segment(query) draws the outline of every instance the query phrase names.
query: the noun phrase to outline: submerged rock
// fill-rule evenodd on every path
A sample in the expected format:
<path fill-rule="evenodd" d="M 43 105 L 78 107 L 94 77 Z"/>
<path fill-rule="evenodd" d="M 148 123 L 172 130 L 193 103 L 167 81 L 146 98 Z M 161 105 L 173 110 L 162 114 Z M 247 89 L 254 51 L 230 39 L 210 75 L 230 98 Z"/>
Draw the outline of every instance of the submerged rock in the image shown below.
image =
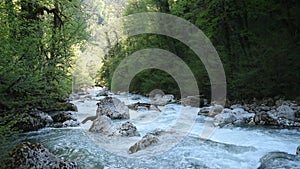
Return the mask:
<path fill-rule="evenodd" d="M 146 134 L 146 135 L 142 137 L 142 139 L 137 142 L 132 146 L 129 148 L 129 152 L 130 154 L 135 153 L 146 148 L 150 146 L 158 143 L 159 139 L 155 136 L 151 134 Z"/>
<path fill-rule="evenodd" d="M 284 168 L 288 168 L 293 169 L 300 168 L 300 156 L 298 155 L 293 155 L 283 152 L 270 152 L 261 158 L 260 161 L 261 164 L 258 169 L 265 169 Z"/>
<path fill-rule="evenodd" d="M 38 143 L 24 142 L 26 143 L 22 143 L 15 148 L 10 154 L 11 158 L 9 162 L 9 168 L 20 169 L 34 168 L 35 169 L 58 169 L 62 168 L 67 169 L 78 169 L 81 167 L 75 162 L 69 161 L 55 156 L 47 149 L 42 145 Z"/>
<path fill-rule="evenodd" d="M 119 99 L 111 97 L 107 97 L 103 99 L 102 98 L 98 104 L 97 102 L 98 107 L 96 113 L 98 117 L 102 115 L 105 115 L 112 119 L 129 119 L 129 111 L 128 107 L 123 103 L 125 102 L 121 102 Z"/>

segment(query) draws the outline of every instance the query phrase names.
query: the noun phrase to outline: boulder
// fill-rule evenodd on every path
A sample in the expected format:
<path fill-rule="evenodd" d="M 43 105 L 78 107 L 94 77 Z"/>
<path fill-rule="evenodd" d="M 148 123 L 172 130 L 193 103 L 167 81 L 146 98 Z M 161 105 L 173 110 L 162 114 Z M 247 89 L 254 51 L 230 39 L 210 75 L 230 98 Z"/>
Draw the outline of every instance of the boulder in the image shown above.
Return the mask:
<path fill-rule="evenodd" d="M 136 127 L 137 126 L 135 126 L 130 122 L 128 121 L 122 124 L 121 125 L 117 130 L 115 133 L 116 133 L 116 135 L 127 136 L 127 137 L 140 136 L 140 135 Z"/>
<path fill-rule="evenodd" d="M 94 120 L 92 125 L 91 126 L 89 130 L 91 132 L 103 133 L 104 134 L 111 135 L 114 131 L 114 126 L 112 121 L 108 116 L 104 115 L 103 116 L 99 116 Z"/>
<path fill-rule="evenodd" d="M 285 105 L 282 105 L 278 107 L 276 113 L 275 111 L 275 116 L 279 118 L 284 118 L 290 120 L 294 120 L 295 118 L 295 113 L 290 107 Z"/>
<path fill-rule="evenodd" d="M 129 110 L 127 106 L 122 102 L 118 99 L 113 97 L 107 97 L 103 99 L 102 98 L 98 104 L 97 102 L 98 107 L 96 113 L 96 114 L 98 117 L 104 115 L 105 115 L 112 119 L 129 119 Z"/>
<path fill-rule="evenodd" d="M 17 120 L 15 121 L 17 121 L 14 125 L 14 127 L 19 129 L 23 131 L 23 132 L 34 131 L 47 126 L 51 124 L 53 121 L 53 119 L 48 114 L 38 110 L 33 110 L 28 113 L 24 113 L 16 116 Z"/>
<path fill-rule="evenodd" d="M 135 153 L 146 148 L 150 146 L 158 143 L 159 139 L 155 136 L 151 134 L 146 134 L 146 135 L 142 137 L 142 139 L 137 142 L 129 148 L 129 152 L 130 154 Z"/>
<path fill-rule="evenodd" d="M 60 158 L 57 157 L 50 153 L 48 149 L 47 149 L 42 145 L 38 143 L 24 142 L 17 146 L 16 147 L 10 154 L 11 158 L 8 165 L 10 165 L 6 168 L 24 169 L 28 168 L 41 169 L 57 169 L 61 168 L 68 169 L 78 169 L 81 167 L 75 162 L 74 162 Z"/>
<path fill-rule="evenodd" d="M 169 94 L 165 95 L 157 94 L 152 98 L 151 104 L 161 106 L 163 106 L 173 101 L 174 97 L 173 95 Z"/>
<path fill-rule="evenodd" d="M 300 168 L 300 156 L 296 155 L 292 155 L 284 152 L 270 152 L 261 158 L 260 161 L 261 164 L 258 169 L 265 169 L 284 168 L 291 168 L 289 169 L 296 168 Z"/>

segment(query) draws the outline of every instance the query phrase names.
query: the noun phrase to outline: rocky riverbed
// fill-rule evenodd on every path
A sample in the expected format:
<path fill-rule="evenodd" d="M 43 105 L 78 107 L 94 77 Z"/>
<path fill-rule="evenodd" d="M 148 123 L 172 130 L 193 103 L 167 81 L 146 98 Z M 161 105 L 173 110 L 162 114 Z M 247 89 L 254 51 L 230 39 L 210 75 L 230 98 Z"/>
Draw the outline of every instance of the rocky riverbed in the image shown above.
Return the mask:
<path fill-rule="evenodd" d="M 191 97 L 193 105 L 189 105 L 189 100 L 185 98 L 183 106 L 170 95 L 162 96 L 157 96 L 151 99 L 143 96 L 123 93 L 117 94 L 98 88 L 93 88 L 70 96 L 70 101 L 78 107 L 78 112 L 70 111 L 45 113 L 41 112 L 37 116 L 46 128 L 36 131 L 25 133 L 18 142 L 38 142 L 45 146 L 49 151 L 53 165 L 59 164 L 63 161 L 65 166 L 85 168 L 242 168 L 271 168 L 280 161 L 280 166 L 293 168 L 300 167 L 298 162 L 299 157 L 296 153 L 300 138 L 299 123 L 299 106 L 296 102 L 279 99 L 273 100 L 272 104 L 259 103 L 236 105 L 226 108 L 220 105 L 216 104 L 200 108 L 191 106 L 204 106 L 205 104 L 195 104 L 195 97 Z M 44 156 L 39 149 L 34 149 L 38 155 L 33 160 Z M 203 133 L 209 130 L 210 136 L 203 139 Z M 136 104 L 132 109 L 128 109 L 127 105 Z M 85 120 L 84 124 L 78 123 Z"/>

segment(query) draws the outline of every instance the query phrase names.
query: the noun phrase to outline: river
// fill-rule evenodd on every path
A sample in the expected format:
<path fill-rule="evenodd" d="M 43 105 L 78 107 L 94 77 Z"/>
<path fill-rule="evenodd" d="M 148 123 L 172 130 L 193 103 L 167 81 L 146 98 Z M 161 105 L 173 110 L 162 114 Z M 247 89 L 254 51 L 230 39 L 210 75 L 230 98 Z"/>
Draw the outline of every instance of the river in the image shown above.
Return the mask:
<path fill-rule="evenodd" d="M 300 136 L 300 131 L 295 129 L 275 129 L 256 127 L 237 127 L 217 128 L 208 140 L 203 140 L 198 137 L 204 129 L 208 117 L 200 116 L 196 116 L 186 135 L 180 135 L 178 132 L 170 133 L 160 140 L 163 144 L 154 150 L 159 153 L 153 153 L 153 148 L 149 150 L 146 149 L 134 155 L 129 155 L 127 151 L 131 143 L 139 139 L 148 132 L 157 129 L 167 129 L 176 125 L 178 114 L 181 110 L 186 111 L 197 111 L 197 108 L 185 107 L 179 104 L 169 104 L 169 105 L 158 107 L 163 111 L 141 109 L 137 111 L 130 110 L 130 119 L 140 132 L 141 137 L 128 138 L 111 140 L 97 136 L 95 134 L 88 132 L 88 128 L 93 123 L 89 122 L 79 127 L 67 128 L 45 128 L 37 131 L 24 134 L 23 140 L 37 141 L 41 143 L 57 156 L 66 158 L 78 162 L 83 168 L 90 169 L 103 168 L 107 169 L 122 168 L 134 168 L 138 169 L 145 168 L 161 169 L 200 168 L 212 168 L 251 169 L 256 168 L 260 165 L 259 160 L 263 155 L 273 151 L 283 151 L 294 155 L 296 148 L 299 144 Z M 76 115 L 80 121 L 90 115 L 95 115 L 97 107 L 96 102 L 103 97 L 95 97 L 100 88 L 88 89 L 89 94 L 85 96 L 80 100 L 74 100 L 72 101 L 78 108 Z M 113 95 L 126 103 L 149 102 L 149 98 L 136 95 Z"/>

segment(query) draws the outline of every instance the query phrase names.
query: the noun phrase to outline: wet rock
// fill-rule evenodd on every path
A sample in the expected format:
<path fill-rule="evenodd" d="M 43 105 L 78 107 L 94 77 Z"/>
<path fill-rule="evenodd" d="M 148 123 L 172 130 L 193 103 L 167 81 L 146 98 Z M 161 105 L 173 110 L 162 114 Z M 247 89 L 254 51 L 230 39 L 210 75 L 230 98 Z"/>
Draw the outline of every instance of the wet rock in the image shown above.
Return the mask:
<path fill-rule="evenodd" d="M 140 136 L 140 135 L 136 127 L 137 126 L 135 126 L 130 122 L 128 121 L 122 124 L 121 125 L 117 130 L 117 132 L 114 132 L 118 135 L 119 134 L 122 136 L 132 137 L 135 136 Z"/>
<path fill-rule="evenodd" d="M 112 119 L 129 119 L 129 111 L 128 107 L 123 103 L 125 102 L 121 102 L 119 99 L 111 97 L 107 97 L 103 99 L 101 99 L 99 103 L 97 103 L 98 106 L 96 114 L 99 116 L 105 115 Z"/>
<path fill-rule="evenodd" d="M 300 156 L 298 155 L 293 155 L 283 152 L 270 152 L 261 158 L 260 161 L 261 164 L 258 169 L 265 169 L 284 168 L 288 168 L 292 169 L 300 168 Z"/>
<path fill-rule="evenodd" d="M 296 150 L 296 154 L 299 155 L 300 155 L 300 146 L 298 146 Z"/>
<path fill-rule="evenodd" d="M 89 130 L 90 132 L 94 132 L 101 133 L 109 135 L 113 133 L 114 131 L 114 126 L 112 121 L 108 116 L 104 115 L 103 116 L 99 116 L 94 120 L 92 125 L 91 126 Z"/>
<path fill-rule="evenodd" d="M 14 127 L 19 129 L 23 131 L 23 132 L 34 131 L 40 129 L 49 125 L 53 122 L 53 119 L 48 114 L 38 110 L 33 110 L 28 113 L 24 113 L 16 116 L 17 120 L 16 124 L 14 124 Z"/>
<path fill-rule="evenodd" d="M 129 148 L 129 152 L 130 154 L 135 153 L 146 148 L 150 146 L 158 143 L 159 139 L 155 136 L 151 134 L 146 134 L 146 135 L 142 137 L 142 139 L 137 142 L 132 146 Z"/>
<path fill-rule="evenodd" d="M 78 169 L 81 167 L 75 162 L 74 162 L 60 158 L 59 158 L 55 156 L 46 149 L 45 147 L 38 143 L 24 142 L 26 143 L 22 143 L 15 148 L 10 154 L 11 158 L 8 168 L 23 169 L 29 168 L 40 169 L 58 169 L 62 168 L 67 169 Z"/>
<path fill-rule="evenodd" d="M 152 98 L 151 104 L 154 105 L 163 106 L 173 101 L 174 97 L 174 96 L 169 94 L 165 95 L 157 94 Z"/>

